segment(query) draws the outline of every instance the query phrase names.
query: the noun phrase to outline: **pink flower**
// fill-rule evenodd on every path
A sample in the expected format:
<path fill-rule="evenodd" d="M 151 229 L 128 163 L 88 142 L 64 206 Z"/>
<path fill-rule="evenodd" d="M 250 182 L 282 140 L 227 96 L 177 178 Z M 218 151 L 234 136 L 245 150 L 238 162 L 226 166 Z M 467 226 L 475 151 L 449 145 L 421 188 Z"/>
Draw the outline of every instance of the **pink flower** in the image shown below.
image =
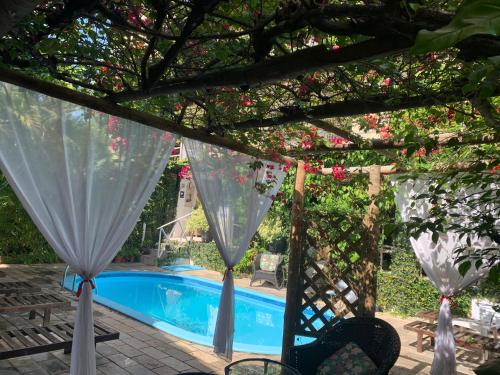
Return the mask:
<path fill-rule="evenodd" d="M 190 166 L 188 165 L 184 166 L 183 166 L 181 170 L 178 174 L 178 176 L 181 178 L 179 179 L 184 179 L 191 180 L 192 177 L 190 171 Z"/>
<path fill-rule="evenodd" d="M 419 150 L 414 153 L 414 157 L 421 157 L 426 155 L 426 149 L 425 147 L 421 147 Z"/>
<path fill-rule="evenodd" d="M 164 132 L 166 133 L 163 133 L 161 137 L 161 141 L 164 143 L 166 143 L 170 142 L 173 138 L 173 134 L 168 132 Z"/>
<path fill-rule="evenodd" d="M 118 125 L 120 121 L 121 120 L 117 117 L 115 116 L 111 116 L 108 118 L 107 129 L 108 133 L 113 133 L 117 131 L 118 129 Z"/>
<path fill-rule="evenodd" d="M 376 128 L 380 120 L 380 118 L 378 115 L 370 113 L 369 113 L 365 115 L 364 118 L 367 123 L 368 127 L 373 129 Z"/>
<path fill-rule="evenodd" d="M 117 138 L 113 138 L 111 143 L 109 146 L 110 151 L 115 152 L 117 152 L 122 145 L 124 149 L 127 150 L 129 149 L 129 142 L 127 138 L 123 137 L 115 137 Z"/>
<path fill-rule="evenodd" d="M 243 96 L 245 95 L 241 96 L 241 105 L 243 106 L 247 106 L 254 105 L 255 103 L 255 102 L 251 100 L 248 96 Z"/>
<path fill-rule="evenodd" d="M 235 174 L 234 179 L 238 184 L 242 185 L 246 183 L 247 179 L 247 177 L 243 175 L 236 175 Z"/>
<path fill-rule="evenodd" d="M 340 145 L 345 143 L 349 143 L 349 139 L 348 139 L 341 137 L 336 136 L 332 136 L 331 138 L 330 136 L 330 143 Z"/>
<path fill-rule="evenodd" d="M 391 84 L 391 78 L 385 78 L 383 81 L 382 86 L 387 87 L 389 87 Z"/>
<path fill-rule="evenodd" d="M 305 84 L 301 84 L 299 87 L 298 96 L 302 96 L 301 97 L 306 95 L 310 92 L 310 88 L 309 86 Z"/>
<path fill-rule="evenodd" d="M 176 103 L 175 106 L 175 111 L 177 111 L 177 112 L 182 110 L 183 106 L 183 104 L 181 103 Z"/>
<path fill-rule="evenodd" d="M 338 51 L 340 48 L 341 50 L 341 46 L 336 44 L 332 46 L 331 49 L 333 51 Z"/>
<path fill-rule="evenodd" d="M 455 117 L 456 112 L 455 111 L 453 107 L 451 107 L 448 109 L 447 116 L 448 121 L 452 121 Z"/>
<path fill-rule="evenodd" d="M 345 179 L 346 178 L 345 173 L 345 166 L 341 165 L 342 166 L 335 165 L 332 169 L 332 174 L 334 178 L 335 179 L 341 181 Z"/>

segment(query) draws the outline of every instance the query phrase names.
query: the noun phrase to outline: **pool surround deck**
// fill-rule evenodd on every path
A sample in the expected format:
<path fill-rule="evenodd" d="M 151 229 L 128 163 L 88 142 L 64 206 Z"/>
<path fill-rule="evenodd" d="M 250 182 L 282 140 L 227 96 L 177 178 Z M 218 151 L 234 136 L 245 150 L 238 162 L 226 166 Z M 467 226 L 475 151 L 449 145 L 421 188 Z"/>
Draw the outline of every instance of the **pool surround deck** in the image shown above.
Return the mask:
<path fill-rule="evenodd" d="M 194 371 L 201 371 L 222 374 L 227 362 L 215 355 L 210 347 L 193 343 L 168 334 L 96 303 L 94 309 L 96 318 L 121 333 L 120 340 L 97 344 L 97 373 L 111 375 L 168 375 Z M 2 281 L 30 281 L 48 290 L 61 293 L 72 300 L 72 307 L 68 310 L 57 310 L 53 313 L 52 321 L 69 320 L 74 319 L 75 309 L 77 302 L 74 296 L 66 290 L 61 290 L 59 284 L 64 268 L 64 264 L 38 265 L 10 265 L 0 264 L 0 271 L 3 275 Z M 402 319 L 382 312 L 378 316 L 393 325 L 399 333 L 402 343 L 401 354 L 390 375 L 429 374 L 433 353 L 429 343 L 424 344 L 424 353 L 416 352 L 416 335 L 404 330 L 402 326 L 415 319 Z M 26 375 L 69 374 L 70 355 L 64 354 L 62 350 L 32 356 L 0 361 L 0 375 Z M 480 353 L 457 349 L 458 375 L 474 375 L 473 370 L 480 362 Z M 40 326 L 42 318 L 38 317 L 33 321 L 28 320 L 28 314 L 0 314 L 0 329 L 18 328 L 35 324 Z M 275 296 L 281 299 L 285 296 L 285 289 L 277 290 L 272 287 L 254 285 L 250 287 L 248 278 L 235 279 L 236 286 Z M 134 263 L 120 263 L 111 265 L 110 269 L 121 270 L 132 269 L 159 272 L 169 272 L 155 267 Z M 202 270 L 183 272 L 182 275 L 190 275 L 220 282 L 223 276 L 215 271 Z M 245 358 L 256 357 L 267 357 L 279 360 L 278 356 L 268 356 L 234 352 L 233 361 Z"/>

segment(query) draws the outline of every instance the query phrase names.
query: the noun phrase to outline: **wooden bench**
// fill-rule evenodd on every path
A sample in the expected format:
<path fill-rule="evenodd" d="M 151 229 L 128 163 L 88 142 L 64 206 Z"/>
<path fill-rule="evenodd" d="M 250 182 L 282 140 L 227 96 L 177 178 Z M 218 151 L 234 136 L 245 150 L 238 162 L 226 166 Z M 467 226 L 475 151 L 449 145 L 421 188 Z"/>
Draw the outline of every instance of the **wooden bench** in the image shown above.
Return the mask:
<path fill-rule="evenodd" d="M 28 282 L 21 281 L 19 282 L 0 282 L 0 294 L 5 295 L 21 293 L 29 293 L 34 292 L 41 291 L 41 288 L 34 285 Z"/>
<path fill-rule="evenodd" d="M 42 327 L 30 327 L 5 331 L 0 331 L 0 360 L 17 357 L 64 349 L 64 353 L 70 353 L 71 349 L 74 327 L 73 323 L 64 322 Z M 95 338 L 96 343 L 119 339 L 119 332 L 113 330 L 99 322 L 94 322 Z"/>
<path fill-rule="evenodd" d="M 470 350 L 480 350 L 485 360 L 488 356 L 488 352 L 500 352 L 500 348 L 496 339 L 492 337 L 484 336 L 474 331 L 464 327 L 454 326 L 453 331 L 456 345 Z M 417 352 L 423 352 L 423 340 L 428 337 L 433 346 L 438 324 L 421 321 L 415 321 L 405 325 L 404 329 L 418 333 L 417 334 Z"/>
<path fill-rule="evenodd" d="M 45 326 L 49 323 L 51 314 L 53 308 L 65 308 L 71 306 L 70 301 L 59 295 L 51 293 L 38 293 L 34 294 L 13 294 L 6 296 L 0 296 L 0 313 L 9 312 L 30 312 L 29 318 L 34 319 L 38 310 L 43 310 L 43 325 Z"/>

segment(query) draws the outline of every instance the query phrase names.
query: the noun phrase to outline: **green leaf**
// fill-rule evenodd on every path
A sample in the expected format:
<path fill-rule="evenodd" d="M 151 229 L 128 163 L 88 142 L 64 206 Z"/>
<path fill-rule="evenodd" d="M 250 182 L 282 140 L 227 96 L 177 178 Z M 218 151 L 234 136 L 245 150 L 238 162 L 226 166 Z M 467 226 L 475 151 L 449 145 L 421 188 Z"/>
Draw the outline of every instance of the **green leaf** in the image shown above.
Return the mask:
<path fill-rule="evenodd" d="M 471 263 L 470 261 L 466 261 L 462 263 L 461 263 L 458 268 L 459 272 L 462 276 L 466 276 L 465 275 L 471 267 Z"/>
<path fill-rule="evenodd" d="M 418 54 L 445 49 L 452 46 L 465 39 L 473 35 L 480 34 L 494 35 L 497 36 L 500 34 L 500 2 L 497 0 L 465 0 L 458 9 L 456 14 L 452 21 L 446 26 L 434 31 L 422 30 L 418 33 L 415 44 L 413 48 L 413 52 Z"/>
<path fill-rule="evenodd" d="M 433 232 L 432 235 L 432 241 L 435 243 L 437 243 L 439 239 L 439 233 L 437 232 Z"/>

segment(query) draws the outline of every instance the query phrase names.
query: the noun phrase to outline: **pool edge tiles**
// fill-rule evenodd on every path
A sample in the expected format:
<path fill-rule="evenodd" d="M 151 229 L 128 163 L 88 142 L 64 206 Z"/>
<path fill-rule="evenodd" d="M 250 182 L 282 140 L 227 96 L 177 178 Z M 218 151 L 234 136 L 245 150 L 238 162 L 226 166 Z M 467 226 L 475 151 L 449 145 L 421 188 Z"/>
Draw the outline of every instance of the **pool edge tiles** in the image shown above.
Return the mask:
<path fill-rule="evenodd" d="M 207 336 L 195 333 L 176 326 L 165 321 L 143 313 L 133 308 L 114 301 L 110 298 L 99 295 L 99 278 L 135 276 L 142 277 L 151 277 L 181 281 L 184 283 L 200 287 L 214 289 L 218 291 L 222 291 L 222 284 L 211 280 L 189 275 L 185 275 L 169 274 L 160 272 L 142 271 L 133 270 L 135 271 L 105 271 L 97 277 L 97 292 L 92 295 L 95 302 L 124 314 L 130 317 L 178 338 L 207 346 L 212 346 L 212 337 Z M 234 292 L 241 297 L 248 298 L 269 304 L 284 308 L 286 300 L 253 291 L 244 288 L 236 287 Z M 239 342 L 234 342 L 234 351 L 259 354 L 277 355 L 281 354 L 281 346 L 270 346 L 250 344 L 246 344 Z M 64 286 L 68 289 L 71 289 L 69 284 Z"/>

